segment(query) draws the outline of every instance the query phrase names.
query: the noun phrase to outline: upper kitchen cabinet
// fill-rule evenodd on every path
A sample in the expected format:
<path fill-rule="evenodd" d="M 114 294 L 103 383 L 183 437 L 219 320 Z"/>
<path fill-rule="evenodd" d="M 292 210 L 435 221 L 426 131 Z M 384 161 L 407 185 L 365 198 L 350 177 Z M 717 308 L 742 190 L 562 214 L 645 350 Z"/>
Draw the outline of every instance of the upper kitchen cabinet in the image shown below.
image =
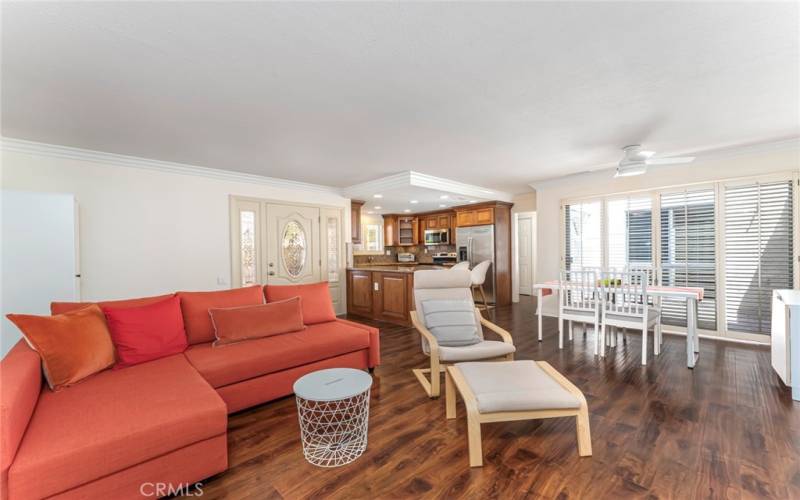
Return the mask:
<path fill-rule="evenodd" d="M 395 215 L 383 215 L 384 231 L 384 246 L 395 246 L 399 245 L 398 234 L 398 217 Z"/>
<path fill-rule="evenodd" d="M 476 207 L 456 208 L 456 225 L 459 227 L 464 227 L 480 225 L 487 225 L 495 223 L 495 206 L 488 206 L 486 207 Z"/>
<path fill-rule="evenodd" d="M 361 244 L 361 209 L 365 203 L 364 201 L 355 200 L 351 200 L 351 240 L 353 244 Z"/>
<path fill-rule="evenodd" d="M 397 226 L 398 230 L 398 240 L 396 244 L 402 246 L 411 246 L 419 244 L 419 240 L 418 217 L 407 217 L 398 217 L 398 222 Z"/>

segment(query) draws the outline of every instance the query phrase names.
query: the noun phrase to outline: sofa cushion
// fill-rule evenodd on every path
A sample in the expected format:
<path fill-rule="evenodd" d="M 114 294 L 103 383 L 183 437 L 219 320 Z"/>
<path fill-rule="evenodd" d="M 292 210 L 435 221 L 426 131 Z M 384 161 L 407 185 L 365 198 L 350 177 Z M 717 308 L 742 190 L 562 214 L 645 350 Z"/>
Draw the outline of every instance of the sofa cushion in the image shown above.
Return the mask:
<path fill-rule="evenodd" d="M 81 309 L 53 316 L 42 316 L 19 314 L 8 314 L 7 318 L 19 328 L 28 344 L 41 356 L 43 369 L 49 386 L 55 391 L 78 382 L 114 364 L 114 348 L 103 313 L 97 305 L 90 305 Z"/>
<path fill-rule="evenodd" d="M 193 344 L 215 341 L 214 329 L 209 311 L 212 308 L 222 308 L 264 304 L 264 299 L 260 284 L 248 287 L 226 290 L 202 292 L 177 292 L 180 297 L 188 343 Z"/>
<path fill-rule="evenodd" d="M 162 301 L 175 296 L 174 292 L 169 294 L 156 296 L 128 299 L 114 300 L 95 302 L 51 302 L 50 309 L 52 315 L 61 314 L 88 306 L 92 304 L 96 304 L 101 307 L 117 307 L 121 308 L 132 307 L 137 307 Z"/>
<path fill-rule="evenodd" d="M 220 347 L 213 347 L 211 343 L 192 345 L 184 354 L 194 366 L 213 387 L 221 387 L 271 373 L 299 366 L 346 353 L 369 348 L 370 344 L 370 335 L 369 330 L 335 321 L 308 326 L 305 330 L 278 335 Z"/>
<path fill-rule="evenodd" d="M 336 319 L 336 315 L 330 294 L 328 282 L 320 282 L 316 283 L 295 285 L 266 285 L 264 288 L 264 294 L 267 302 L 272 302 L 284 300 L 294 297 L 300 297 L 302 301 L 303 322 L 308 325 L 333 321 Z"/>
<path fill-rule="evenodd" d="M 230 308 L 213 308 L 209 310 L 215 331 L 216 340 L 213 345 L 218 346 L 259 338 L 287 333 L 304 329 L 300 297 L 294 297 L 290 299 L 271 303 Z"/>
<path fill-rule="evenodd" d="M 218 395 L 192 367 L 181 353 L 121 370 L 107 370 L 60 392 L 43 391 L 8 475 L 10 498 L 40 498 L 49 496 L 226 432 L 226 406 Z"/>
<path fill-rule="evenodd" d="M 137 307 L 102 307 L 116 351 L 117 359 L 114 369 L 120 369 L 182 352 L 186 349 L 187 343 L 179 297 L 173 296 L 162 301 Z"/>

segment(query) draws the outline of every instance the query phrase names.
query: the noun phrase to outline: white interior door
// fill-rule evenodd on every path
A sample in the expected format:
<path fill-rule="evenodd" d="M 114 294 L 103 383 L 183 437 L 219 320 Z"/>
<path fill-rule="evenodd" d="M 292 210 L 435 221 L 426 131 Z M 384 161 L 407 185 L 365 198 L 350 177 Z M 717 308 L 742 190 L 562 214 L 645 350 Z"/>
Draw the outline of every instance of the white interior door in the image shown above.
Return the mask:
<path fill-rule="evenodd" d="M 0 333 L 2 344 L 1 357 L 21 338 L 18 329 L 4 317 L 7 313 L 48 314 L 50 301 L 72 301 L 80 299 L 78 260 L 77 206 L 74 196 L 67 194 L 39 193 L 3 190 L 1 195 L 2 201 L 2 327 Z"/>
<path fill-rule="evenodd" d="M 266 209 L 267 228 L 266 237 L 266 284 L 292 284 L 316 282 L 321 281 L 320 234 L 320 208 L 313 207 L 273 204 L 267 204 Z"/>
<path fill-rule="evenodd" d="M 518 222 L 518 251 L 519 285 L 519 293 L 523 295 L 532 295 L 533 275 L 533 217 L 519 217 Z"/>

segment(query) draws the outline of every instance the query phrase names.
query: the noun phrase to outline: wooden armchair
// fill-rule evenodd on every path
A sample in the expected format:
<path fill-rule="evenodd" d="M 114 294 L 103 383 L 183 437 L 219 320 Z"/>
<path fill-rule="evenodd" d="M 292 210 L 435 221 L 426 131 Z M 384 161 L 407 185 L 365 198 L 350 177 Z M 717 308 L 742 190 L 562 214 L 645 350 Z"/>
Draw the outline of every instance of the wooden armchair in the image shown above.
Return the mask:
<path fill-rule="evenodd" d="M 454 270 L 448 271 L 429 270 L 414 272 L 414 297 L 416 310 L 410 313 L 412 323 L 420 334 L 422 350 L 430 358 L 430 367 L 412 370 L 430 398 L 437 398 L 441 392 L 441 374 L 445 372 L 446 366 L 465 361 L 486 361 L 513 360 L 515 349 L 511 334 L 507 331 L 484 318 L 474 303 L 470 286 L 471 280 L 469 271 Z M 424 302 L 429 300 L 468 301 L 474 311 L 479 341 L 470 345 L 458 346 L 450 346 L 442 345 L 439 339 L 431 331 L 425 323 L 424 314 Z M 484 340 L 484 328 L 500 337 L 502 341 Z"/>

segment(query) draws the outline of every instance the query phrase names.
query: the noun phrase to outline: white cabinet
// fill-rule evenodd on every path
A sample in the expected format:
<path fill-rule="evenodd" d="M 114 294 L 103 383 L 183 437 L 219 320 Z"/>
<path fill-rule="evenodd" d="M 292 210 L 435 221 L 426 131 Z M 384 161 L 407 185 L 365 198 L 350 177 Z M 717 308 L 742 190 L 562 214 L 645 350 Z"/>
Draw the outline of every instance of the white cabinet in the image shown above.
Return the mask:
<path fill-rule="evenodd" d="M 792 387 L 792 396 L 794 400 L 800 401 L 800 290 L 774 290 L 772 304 L 772 322 L 771 355 L 773 368 L 785 384 Z"/>

